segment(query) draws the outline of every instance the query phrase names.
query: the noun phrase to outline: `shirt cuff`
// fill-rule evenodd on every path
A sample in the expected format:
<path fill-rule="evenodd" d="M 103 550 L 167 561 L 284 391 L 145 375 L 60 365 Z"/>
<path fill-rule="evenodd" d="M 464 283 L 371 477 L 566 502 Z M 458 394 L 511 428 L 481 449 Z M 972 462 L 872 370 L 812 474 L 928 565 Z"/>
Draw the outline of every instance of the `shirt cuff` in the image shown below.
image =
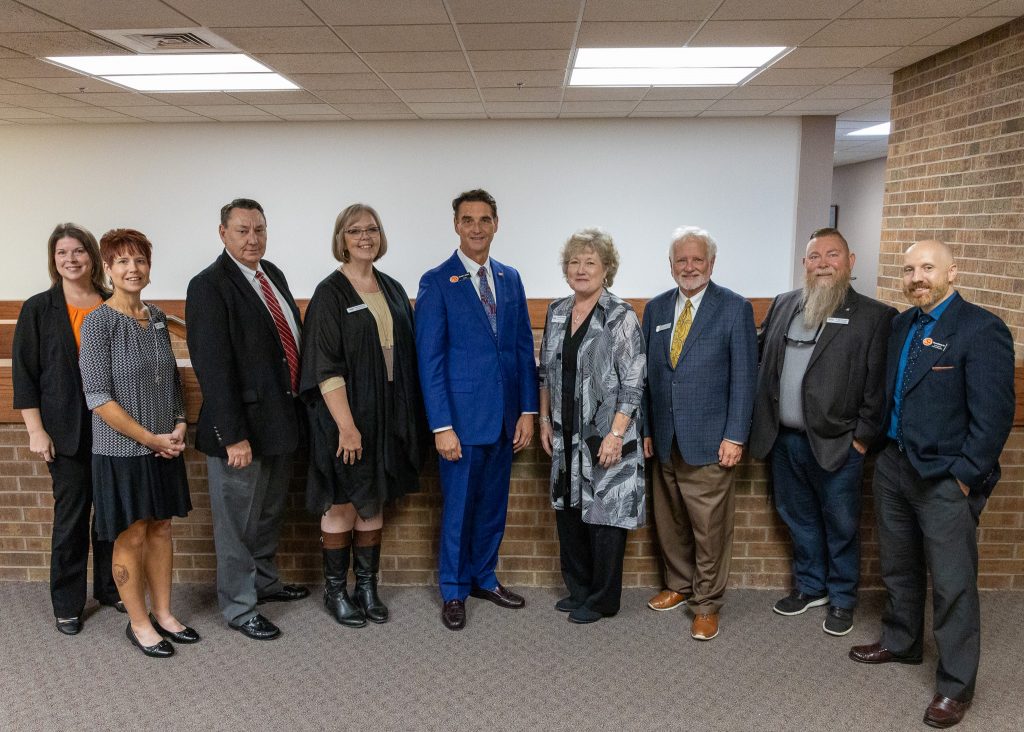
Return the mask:
<path fill-rule="evenodd" d="M 450 430 L 453 430 L 453 425 L 449 425 L 442 427 L 432 430 L 433 433 L 436 434 Z"/>

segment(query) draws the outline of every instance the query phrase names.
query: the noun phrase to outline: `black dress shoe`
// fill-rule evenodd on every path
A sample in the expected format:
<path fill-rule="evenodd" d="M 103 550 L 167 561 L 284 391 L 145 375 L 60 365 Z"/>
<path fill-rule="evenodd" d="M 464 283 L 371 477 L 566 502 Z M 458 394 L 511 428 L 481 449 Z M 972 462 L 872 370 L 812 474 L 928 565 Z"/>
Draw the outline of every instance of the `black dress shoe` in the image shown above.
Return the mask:
<path fill-rule="evenodd" d="M 166 640 L 160 640 L 157 644 L 148 646 L 142 645 L 135 635 L 130 622 L 129 622 L 126 628 L 126 636 L 143 654 L 149 657 L 160 658 L 166 658 L 174 655 L 174 647 Z"/>
<path fill-rule="evenodd" d="M 442 619 L 444 626 L 450 630 L 456 631 L 464 628 L 466 624 L 466 614 L 464 601 L 460 600 L 452 600 L 444 603 L 442 610 Z"/>
<path fill-rule="evenodd" d="M 192 628 L 187 626 L 181 631 L 171 631 L 163 628 L 151 613 L 149 617 L 154 629 L 163 637 L 176 643 L 187 644 L 196 643 L 201 640 L 201 636 Z"/>
<path fill-rule="evenodd" d="M 63 619 L 59 618 L 56 619 L 56 629 L 61 633 L 67 635 L 77 635 L 82 629 L 82 621 L 80 616 L 76 617 Z"/>
<path fill-rule="evenodd" d="M 848 655 L 853 660 L 861 663 L 872 664 L 880 664 L 892 662 L 913 665 L 918 665 L 922 663 L 922 657 L 901 656 L 883 647 L 880 642 L 875 644 L 855 646 L 851 648 Z"/>
<path fill-rule="evenodd" d="M 940 694 L 936 694 L 927 708 L 923 720 L 925 724 L 938 728 L 947 728 L 958 724 L 963 718 L 972 701 L 959 701 L 948 698 Z"/>
<path fill-rule="evenodd" d="M 583 602 L 575 599 L 571 596 L 564 597 L 555 603 L 555 609 L 560 612 L 570 613 L 583 605 Z"/>
<path fill-rule="evenodd" d="M 262 604 L 268 602 L 289 602 L 299 600 L 309 596 L 310 592 L 306 587 L 295 585 L 283 585 L 281 590 L 258 599 L 256 604 Z"/>
<path fill-rule="evenodd" d="M 265 617 L 257 613 L 247 621 L 239 625 L 232 625 L 231 627 L 251 639 L 258 640 L 270 640 L 278 637 L 281 633 L 280 629 Z"/>
<path fill-rule="evenodd" d="M 481 599 L 485 599 L 505 608 L 516 609 L 525 607 L 525 599 L 521 596 L 505 588 L 499 583 L 494 590 L 487 590 L 480 588 L 473 588 L 470 593 L 471 596 Z"/>

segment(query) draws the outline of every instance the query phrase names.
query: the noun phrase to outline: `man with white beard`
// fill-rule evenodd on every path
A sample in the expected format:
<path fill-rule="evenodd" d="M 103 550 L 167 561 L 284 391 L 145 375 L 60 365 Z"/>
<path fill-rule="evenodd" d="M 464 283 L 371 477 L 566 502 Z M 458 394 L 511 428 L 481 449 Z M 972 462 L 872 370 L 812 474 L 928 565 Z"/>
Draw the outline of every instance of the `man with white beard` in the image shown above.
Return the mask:
<path fill-rule="evenodd" d="M 822 228 L 812 234 L 803 257 L 806 278 L 803 288 L 776 296 L 759 331 L 760 363 L 750 440 L 751 455 L 769 460 L 775 504 L 792 537 L 794 589 L 772 607 L 778 615 L 798 615 L 810 608 L 830 604 L 822 629 L 832 635 L 843 636 L 852 629 L 859 579 L 860 550 L 859 525 L 864 454 L 884 429 L 886 346 L 895 309 L 854 291 L 850 284 L 855 257 L 841 233 L 835 228 Z"/>

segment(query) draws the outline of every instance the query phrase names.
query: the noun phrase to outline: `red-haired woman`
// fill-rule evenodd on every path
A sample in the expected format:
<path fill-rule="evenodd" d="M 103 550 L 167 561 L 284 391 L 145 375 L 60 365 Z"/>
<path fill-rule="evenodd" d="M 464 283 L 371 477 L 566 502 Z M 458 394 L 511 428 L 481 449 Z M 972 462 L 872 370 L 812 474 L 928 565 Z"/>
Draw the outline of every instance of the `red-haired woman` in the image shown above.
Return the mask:
<path fill-rule="evenodd" d="M 142 302 L 141 292 L 149 282 L 152 247 L 145 235 L 130 228 L 108 231 L 100 241 L 100 253 L 114 292 L 105 304 L 87 316 L 83 324 L 80 364 L 86 401 L 93 413 L 93 472 L 97 531 L 101 538 L 114 540 L 112 572 L 130 619 L 125 634 L 147 657 L 170 657 L 175 651 L 169 642 L 194 643 L 201 640 L 196 631 L 179 622 L 170 610 L 172 563 L 171 517 L 185 517 L 191 508 L 183 458 L 186 424 L 181 383 L 162 310 Z M 147 613 L 146 587 L 153 612 Z"/>

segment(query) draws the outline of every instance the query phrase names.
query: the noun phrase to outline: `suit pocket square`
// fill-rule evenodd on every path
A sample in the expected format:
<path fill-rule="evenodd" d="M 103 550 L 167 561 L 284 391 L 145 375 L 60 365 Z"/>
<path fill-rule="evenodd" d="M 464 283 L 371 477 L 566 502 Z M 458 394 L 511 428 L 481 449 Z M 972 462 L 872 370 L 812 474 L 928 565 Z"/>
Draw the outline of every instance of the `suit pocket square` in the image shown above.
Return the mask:
<path fill-rule="evenodd" d="M 943 372 L 944 371 L 950 371 L 955 369 L 955 366 L 932 366 L 931 369 L 933 371 Z"/>

